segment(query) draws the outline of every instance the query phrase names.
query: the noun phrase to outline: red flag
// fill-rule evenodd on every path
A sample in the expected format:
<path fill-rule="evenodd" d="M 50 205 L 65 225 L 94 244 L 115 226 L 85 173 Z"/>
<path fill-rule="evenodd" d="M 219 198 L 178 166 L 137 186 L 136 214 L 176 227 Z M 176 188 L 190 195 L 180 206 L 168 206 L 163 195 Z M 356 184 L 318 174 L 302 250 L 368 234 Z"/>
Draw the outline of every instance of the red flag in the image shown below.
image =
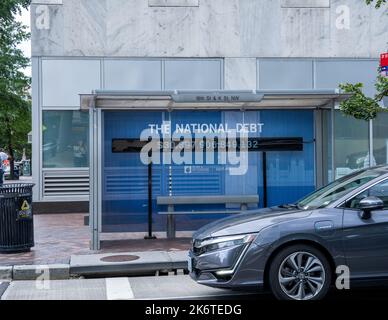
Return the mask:
<path fill-rule="evenodd" d="M 388 53 L 383 53 L 382 55 L 381 53 L 380 60 L 380 66 L 383 67 L 387 67 L 388 65 Z"/>

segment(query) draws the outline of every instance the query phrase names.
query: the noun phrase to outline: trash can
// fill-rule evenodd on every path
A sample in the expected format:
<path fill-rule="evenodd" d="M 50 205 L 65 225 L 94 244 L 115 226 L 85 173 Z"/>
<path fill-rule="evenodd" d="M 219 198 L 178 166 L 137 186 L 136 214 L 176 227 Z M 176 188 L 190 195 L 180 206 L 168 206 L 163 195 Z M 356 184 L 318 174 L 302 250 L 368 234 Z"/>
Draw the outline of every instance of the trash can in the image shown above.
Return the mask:
<path fill-rule="evenodd" d="M 33 184 L 5 184 L 0 189 L 0 253 L 7 253 L 24 252 L 29 251 L 34 245 L 33 214 L 32 199 L 32 192 Z"/>

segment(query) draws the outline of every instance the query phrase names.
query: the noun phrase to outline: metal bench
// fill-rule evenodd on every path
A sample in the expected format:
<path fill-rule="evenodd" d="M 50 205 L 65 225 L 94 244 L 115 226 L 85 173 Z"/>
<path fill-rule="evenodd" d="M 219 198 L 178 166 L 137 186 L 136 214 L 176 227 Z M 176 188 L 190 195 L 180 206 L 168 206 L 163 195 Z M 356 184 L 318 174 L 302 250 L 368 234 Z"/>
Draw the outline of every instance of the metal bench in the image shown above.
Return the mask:
<path fill-rule="evenodd" d="M 167 215 L 167 238 L 171 239 L 176 237 L 176 230 L 175 215 L 204 214 L 237 214 L 248 209 L 249 204 L 259 204 L 259 195 L 236 195 L 232 196 L 161 196 L 157 197 L 157 205 L 166 205 L 169 211 L 157 213 L 161 215 Z M 195 211 L 176 211 L 174 206 L 181 205 L 206 205 L 209 204 L 240 204 L 240 210 L 217 210 Z"/>

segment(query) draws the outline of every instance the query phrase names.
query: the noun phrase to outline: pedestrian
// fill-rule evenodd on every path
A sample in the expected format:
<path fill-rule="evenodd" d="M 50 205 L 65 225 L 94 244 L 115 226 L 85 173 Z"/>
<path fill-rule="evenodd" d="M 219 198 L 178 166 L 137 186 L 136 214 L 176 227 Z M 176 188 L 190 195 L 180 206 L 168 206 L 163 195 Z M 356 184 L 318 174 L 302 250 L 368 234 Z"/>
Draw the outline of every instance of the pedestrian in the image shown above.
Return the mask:
<path fill-rule="evenodd" d="M 1 147 L 0 149 L 0 188 L 3 184 L 4 180 L 5 168 L 4 161 L 8 160 L 8 156 Z"/>

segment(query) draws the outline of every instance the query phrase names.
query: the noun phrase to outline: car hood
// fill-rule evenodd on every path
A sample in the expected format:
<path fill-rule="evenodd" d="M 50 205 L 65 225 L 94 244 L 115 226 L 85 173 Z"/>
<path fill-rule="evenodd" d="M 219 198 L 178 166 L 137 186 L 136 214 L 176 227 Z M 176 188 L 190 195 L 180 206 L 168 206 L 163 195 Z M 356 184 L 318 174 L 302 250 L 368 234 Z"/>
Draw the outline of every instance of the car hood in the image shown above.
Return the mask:
<path fill-rule="evenodd" d="M 202 240 L 206 238 L 225 236 L 249 233 L 256 233 L 269 226 L 283 222 L 302 218 L 310 215 L 311 211 L 295 209 L 288 209 L 280 207 L 272 207 L 270 208 L 255 210 L 251 210 L 245 213 L 235 215 L 216 221 L 205 226 L 200 229 L 193 234 L 194 239 Z"/>

